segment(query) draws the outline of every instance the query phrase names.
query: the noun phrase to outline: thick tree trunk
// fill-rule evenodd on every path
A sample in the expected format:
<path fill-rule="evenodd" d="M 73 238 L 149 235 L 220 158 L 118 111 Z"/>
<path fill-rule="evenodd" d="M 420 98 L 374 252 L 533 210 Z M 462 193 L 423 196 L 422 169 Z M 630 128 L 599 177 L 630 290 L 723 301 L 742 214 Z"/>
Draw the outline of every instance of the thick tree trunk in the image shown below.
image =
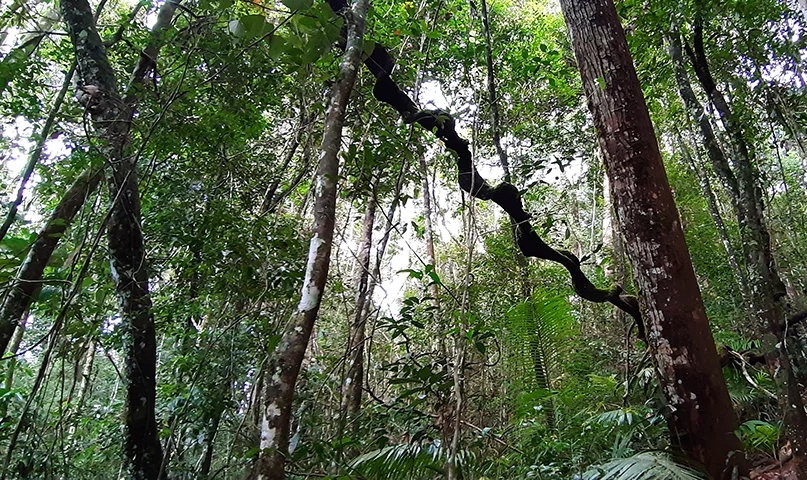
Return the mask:
<path fill-rule="evenodd" d="M 315 191 L 315 211 L 314 234 L 311 240 L 305 277 L 299 305 L 286 327 L 280 342 L 271 356 L 266 379 L 259 456 L 252 477 L 263 480 L 285 480 L 285 459 L 287 455 L 293 398 L 295 385 L 321 302 L 328 274 L 334 226 L 334 220 L 339 162 L 338 155 L 341 145 L 342 131 L 347 104 L 360 66 L 365 22 L 369 0 L 354 0 L 350 9 L 338 12 L 345 16 L 348 31 L 344 55 L 341 62 L 337 81 L 333 84 L 325 121 Z"/>
<path fill-rule="evenodd" d="M 43 272 L 60 240 L 87 199 L 96 189 L 101 177 L 101 168 L 91 167 L 81 173 L 56 207 L 39 233 L 19 271 L 18 276 L 0 308 L 0 355 L 5 352 L 9 339 L 20 320 L 20 315 L 30 307 L 35 293 L 40 286 Z M 133 73 L 127 91 L 126 99 L 128 106 L 128 121 L 131 121 L 134 112 L 136 87 L 142 84 L 149 70 L 155 63 L 162 41 L 159 34 L 169 26 L 178 2 L 164 2 L 158 15 L 158 20 L 152 28 L 152 40 L 142 53 Z M 96 101 L 93 105 L 93 111 L 108 107 L 108 101 L 102 105 Z M 92 95 L 80 90 L 81 97 L 87 100 L 91 100 Z M 31 155 L 39 155 L 35 149 Z"/>
<path fill-rule="evenodd" d="M 792 365 L 799 358 L 797 352 L 788 352 L 789 344 L 783 325 L 786 318 L 786 289 L 778 273 L 773 256 L 770 236 L 764 214 L 764 202 L 759 181 L 759 173 L 751 146 L 747 143 L 744 130 L 713 78 L 705 53 L 702 23 L 699 17 L 694 27 L 693 47 L 687 46 L 687 51 L 700 84 L 717 112 L 734 148 L 734 163 L 739 194 L 736 206 L 740 220 L 740 230 L 743 246 L 743 253 L 748 270 L 748 284 L 751 292 L 752 312 L 760 322 L 760 327 L 768 329 L 777 339 L 776 349 L 766 353 L 770 367 L 778 362 L 785 374 L 786 398 L 781 403 L 785 419 L 785 436 L 790 442 L 803 474 L 807 475 L 807 415 L 800 385 L 807 385 L 807 365 Z"/>
<path fill-rule="evenodd" d="M 357 263 L 358 272 L 356 276 L 357 292 L 355 306 L 354 317 L 349 327 L 349 339 L 347 355 L 348 370 L 343 387 L 343 394 L 345 401 L 345 418 L 349 419 L 359 412 L 361 404 L 364 374 L 364 358 L 366 335 L 366 322 L 369 312 L 365 311 L 365 306 L 368 296 L 372 295 L 368 287 L 371 258 L 372 239 L 377 203 L 375 197 L 375 193 L 371 193 L 367 201 L 362 231 L 362 239 L 359 247 Z"/>
<path fill-rule="evenodd" d="M 75 50 L 79 82 L 78 98 L 91 115 L 94 127 L 102 140 L 99 149 L 109 163 L 107 179 L 111 208 L 107 229 L 108 244 L 111 257 L 111 270 L 120 308 L 121 324 L 126 339 L 124 356 L 127 382 L 124 447 L 129 474 L 133 479 L 155 480 L 161 476 L 162 454 L 155 413 L 156 391 L 156 337 L 148 286 L 148 276 L 141 222 L 141 210 L 135 159 L 126 156 L 130 125 L 133 117 L 136 89 L 153 67 L 161 44 L 157 35 L 170 25 L 177 2 L 166 2 L 160 10 L 151 41 L 141 54 L 125 98 L 118 93 L 116 78 L 99 35 L 87 0 L 61 0 L 61 11 Z"/>
<path fill-rule="evenodd" d="M 655 134 L 622 29 L 612 0 L 561 0 L 561 6 L 569 28 L 584 87 L 593 116 L 617 208 L 617 214 L 626 236 L 628 254 L 635 268 L 635 276 L 641 292 L 640 303 L 648 332 L 647 337 L 661 376 L 660 380 L 671 410 L 668 421 L 674 444 L 703 465 L 714 479 L 730 479 L 735 468 L 743 468 L 740 442 L 734 434 L 735 420 L 707 318 L 661 158 Z"/>

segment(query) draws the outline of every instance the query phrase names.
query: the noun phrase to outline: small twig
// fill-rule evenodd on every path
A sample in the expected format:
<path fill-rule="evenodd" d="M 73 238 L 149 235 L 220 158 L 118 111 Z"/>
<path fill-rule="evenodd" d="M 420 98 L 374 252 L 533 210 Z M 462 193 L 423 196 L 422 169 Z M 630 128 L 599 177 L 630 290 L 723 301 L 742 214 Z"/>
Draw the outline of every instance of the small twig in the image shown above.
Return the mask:
<path fill-rule="evenodd" d="M 745 359 L 741 354 L 731 349 L 727 349 L 728 353 L 740 360 L 740 364 L 743 375 L 747 382 L 754 388 L 761 391 L 767 396 L 772 399 L 777 400 L 777 396 L 763 387 L 762 387 L 756 382 L 753 379 L 750 375 L 747 369 L 748 362 Z"/>

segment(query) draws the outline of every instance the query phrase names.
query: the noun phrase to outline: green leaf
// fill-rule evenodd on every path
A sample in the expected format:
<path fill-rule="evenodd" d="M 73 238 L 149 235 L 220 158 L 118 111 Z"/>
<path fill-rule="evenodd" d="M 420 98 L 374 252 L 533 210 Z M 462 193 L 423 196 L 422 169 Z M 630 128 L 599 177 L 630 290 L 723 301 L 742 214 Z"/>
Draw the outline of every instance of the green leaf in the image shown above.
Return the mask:
<path fill-rule="evenodd" d="M 292 10 L 305 10 L 310 8 L 313 4 L 313 0 L 282 0 L 282 3 L 287 7 Z"/>
<path fill-rule="evenodd" d="M 18 256 L 20 256 L 26 252 L 30 244 L 29 240 L 25 238 L 15 237 L 5 237 L 0 245 L 1 249 L 9 251 Z"/>
<path fill-rule="evenodd" d="M 376 46 L 376 42 L 375 42 L 371 40 L 365 40 L 363 44 L 363 53 L 365 58 L 369 57 L 372 53 Z"/>

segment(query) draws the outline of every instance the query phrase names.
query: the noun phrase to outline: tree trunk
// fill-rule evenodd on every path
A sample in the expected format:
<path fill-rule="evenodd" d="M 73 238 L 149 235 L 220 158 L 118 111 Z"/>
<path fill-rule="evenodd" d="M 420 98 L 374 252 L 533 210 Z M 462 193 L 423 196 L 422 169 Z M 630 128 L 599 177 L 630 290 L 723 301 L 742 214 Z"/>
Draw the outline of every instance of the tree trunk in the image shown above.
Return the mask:
<path fill-rule="evenodd" d="M 17 366 L 17 353 L 23 337 L 26 325 L 25 318 L 25 313 L 23 313 L 23 319 L 18 326 L 17 326 L 11 339 L 10 349 L 7 356 L 2 359 L 7 361 L 6 373 L 4 385 L 6 390 L 10 390 L 13 385 L 14 374 Z"/>
<path fill-rule="evenodd" d="M 738 260 L 738 256 L 731 242 L 729 234 L 719 210 L 718 202 L 713 190 L 707 173 L 703 172 L 700 165 L 696 163 L 683 139 L 679 134 L 677 140 L 680 150 L 690 169 L 698 181 L 707 204 L 707 208 L 712 218 L 721 241 L 724 247 L 730 267 L 740 290 L 741 302 L 744 313 L 750 313 L 751 297 L 748 287 L 746 275 Z"/>
<path fill-rule="evenodd" d="M 419 156 L 419 164 L 421 176 L 421 184 L 423 198 L 424 234 L 424 240 L 426 244 L 426 256 L 427 262 L 435 268 L 437 267 L 435 250 L 434 235 L 433 214 L 431 188 L 428 177 L 428 167 L 424 153 Z M 439 289 L 436 283 L 429 284 L 429 292 L 432 297 L 431 304 L 435 307 L 439 307 Z"/>
<path fill-rule="evenodd" d="M 76 424 L 75 419 L 80 413 L 91 386 L 91 376 L 96 354 L 96 349 L 98 342 L 97 338 L 93 338 L 88 341 L 87 347 L 82 357 L 84 361 L 80 372 L 79 387 L 76 400 L 71 408 L 69 417 L 71 422 L 68 432 L 68 443 L 73 447 L 73 440 L 76 429 Z"/>
<path fill-rule="evenodd" d="M 17 216 L 19 207 L 22 203 L 25 189 L 36 166 L 42 155 L 46 141 L 49 139 L 52 129 L 71 83 L 76 67 L 75 61 L 65 76 L 62 87 L 55 97 L 50 113 L 40 131 L 36 136 L 36 143 L 30 154 L 27 162 L 20 179 L 20 184 L 15 198 L 10 207 L 3 224 L 0 227 L 0 242 L 2 242 Z"/>
<path fill-rule="evenodd" d="M 374 193 L 371 193 L 368 199 L 363 223 L 362 238 L 359 248 L 357 263 L 357 292 L 354 316 L 349 328 L 349 339 L 347 356 L 348 370 L 343 389 L 343 395 L 345 399 L 345 418 L 349 419 L 359 412 L 361 403 L 364 373 L 365 331 L 368 312 L 364 308 L 368 296 L 372 295 L 368 288 L 373 230 L 377 204 Z"/>
<path fill-rule="evenodd" d="M 490 28 L 490 19 L 486 0 L 481 0 L 481 4 L 486 52 L 487 80 L 488 91 L 491 113 L 491 120 L 492 138 L 499 162 L 504 172 L 504 181 L 512 184 L 512 179 L 508 155 L 501 142 L 501 122 L 495 78 L 495 68 L 493 62 L 491 33 Z M 525 256 L 516 247 L 515 259 L 519 271 L 521 292 L 523 299 L 531 298 L 532 289 L 529 278 L 529 267 Z M 510 220 L 514 241 L 517 245 L 518 226 L 511 216 Z"/>
<path fill-rule="evenodd" d="M 634 266 L 636 279 L 641 292 L 640 303 L 648 332 L 647 337 L 661 376 L 660 380 L 670 408 L 668 423 L 674 444 L 703 465 L 714 479 L 730 479 L 737 468 L 744 469 L 740 442 L 734 434 L 735 419 L 702 300 L 662 161 L 655 134 L 622 29 L 612 0 L 561 0 L 561 6 L 570 32 L 584 87 L 593 116 L 617 208 L 617 215 L 626 237 L 628 255 Z"/>
<path fill-rule="evenodd" d="M 692 89 L 685 66 L 679 31 L 674 25 L 672 31 L 668 36 L 669 50 L 672 61 L 679 93 L 690 118 L 697 122 L 702 143 L 710 160 L 714 172 L 720 179 L 733 204 L 738 219 L 738 223 L 742 224 L 746 212 L 739 200 L 740 196 L 737 180 L 716 137 L 710 121 Z M 699 182 L 707 200 L 707 204 L 727 253 L 732 270 L 740 288 L 744 306 L 749 311 L 751 294 L 749 289 L 746 271 L 742 268 L 738 261 L 724 225 L 717 209 L 714 195 L 706 175 L 701 173 L 690 157 L 683 142 L 679 142 L 690 165 Z"/>
<path fill-rule="evenodd" d="M 81 173 L 56 207 L 39 233 L 19 271 L 17 277 L 0 310 L 0 356 L 5 352 L 10 338 L 23 312 L 30 307 L 35 293 L 40 286 L 43 272 L 59 242 L 88 197 L 93 193 L 99 184 L 101 172 L 100 168 L 92 166 Z M 130 79 L 126 97 L 128 107 L 128 122 L 133 118 L 135 102 L 135 88 L 143 82 L 151 66 L 155 64 L 161 42 L 159 34 L 169 26 L 178 2 L 164 2 L 158 15 L 158 20 L 152 28 L 152 40 L 142 53 Z M 110 106 L 109 102 L 95 101 L 92 111 L 97 112 Z M 93 101 L 92 96 L 80 88 L 80 96 L 87 101 Z M 99 50 L 104 48 L 99 44 Z"/>
<path fill-rule="evenodd" d="M 766 355 L 770 367 L 778 362 L 785 374 L 786 399 L 782 399 L 781 404 L 785 419 L 785 436 L 791 443 L 794 458 L 798 458 L 802 474 L 807 475 L 807 414 L 799 383 L 807 385 L 807 365 L 793 365 L 792 361 L 798 361 L 798 354 L 788 351 L 788 343 L 783 326 L 786 320 L 786 288 L 779 276 L 772 253 L 771 240 L 764 214 L 764 205 L 761 189 L 758 182 L 759 174 L 751 147 L 746 141 L 742 126 L 714 80 L 706 56 L 703 41 L 702 19 L 698 18 L 694 27 L 693 47 L 687 46 L 687 52 L 692 62 L 698 80 L 715 108 L 734 148 L 734 163 L 739 193 L 737 203 L 738 217 L 742 211 L 740 230 L 743 246 L 743 253 L 748 269 L 748 282 L 751 293 L 752 311 L 760 322 L 761 329 L 767 328 L 776 338 L 777 343 Z"/>
<path fill-rule="evenodd" d="M 107 178 L 111 208 L 107 229 L 108 244 L 111 257 L 111 271 L 117 294 L 125 343 L 124 358 L 127 382 L 124 447 L 129 474 L 133 479 L 154 480 L 161 476 L 162 454 L 155 413 L 156 391 L 156 336 L 149 292 L 147 267 L 141 222 L 141 209 L 135 159 L 126 156 L 130 125 L 135 111 L 135 91 L 149 71 L 153 69 L 160 46 L 159 33 L 169 26 L 178 2 L 166 2 L 159 11 L 151 41 L 140 55 L 140 60 L 135 68 L 125 99 L 118 92 L 116 78 L 99 35 L 87 0 L 61 0 L 61 11 L 75 51 L 79 81 L 78 98 L 90 114 L 95 128 L 103 142 L 98 148 L 110 165 Z"/>
<path fill-rule="evenodd" d="M 334 226 L 334 220 L 339 162 L 338 155 L 341 145 L 342 131 L 347 103 L 355 82 L 363 50 L 363 37 L 368 0 L 353 0 L 351 8 L 338 12 L 345 16 L 348 31 L 344 55 L 340 65 L 338 79 L 332 86 L 323 132 L 315 191 L 315 211 L 314 234 L 311 240 L 305 277 L 299 305 L 286 327 L 279 344 L 271 355 L 266 380 L 259 457 L 252 474 L 253 478 L 264 480 L 285 480 L 285 458 L 287 454 L 291 419 L 292 403 L 295 385 L 321 302 L 328 274 Z"/>
<path fill-rule="evenodd" d="M 5 352 L 15 328 L 19 325 L 23 315 L 32 304 L 36 293 L 41 286 L 43 273 L 60 240 L 85 202 L 86 198 L 96 189 L 101 177 L 100 169 L 86 169 L 67 191 L 38 234 L 19 270 L 18 274 L 11 287 L 0 310 L 0 354 Z"/>

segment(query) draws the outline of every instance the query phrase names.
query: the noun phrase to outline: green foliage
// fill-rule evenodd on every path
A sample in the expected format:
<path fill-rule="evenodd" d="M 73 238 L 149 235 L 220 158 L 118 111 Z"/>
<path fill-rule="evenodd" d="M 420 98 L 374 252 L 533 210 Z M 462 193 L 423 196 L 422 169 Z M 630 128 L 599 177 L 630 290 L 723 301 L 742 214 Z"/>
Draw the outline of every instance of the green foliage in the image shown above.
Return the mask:
<path fill-rule="evenodd" d="M 679 480 L 699 480 L 706 479 L 705 475 L 677 461 L 668 454 L 661 452 L 643 452 L 627 458 L 618 459 L 595 467 L 583 474 L 583 480 L 654 480 L 658 479 Z"/>
<path fill-rule="evenodd" d="M 445 461 L 445 450 L 433 444 L 410 443 L 391 445 L 365 453 L 350 462 L 350 466 L 368 478 L 375 479 L 430 479 L 442 474 Z M 458 457 L 458 464 L 462 465 L 468 461 L 468 452 L 462 452 Z"/>
<path fill-rule="evenodd" d="M 371 76 L 364 70 L 346 113 L 332 260 L 323 302 L 295 391 L 289 471 L 333 478 L 436 478 L 444 475 L 447 440 L 461 414 L 460 463 L 464 478 L 567 479 L 702 478 L 662 451 L 670 445 L 662 414 L 666 408 L 653 366 L 624 334 L 623 321 L 608 305 L 590 305 L 573 295 L 565 269 L 534 258 L 518 263 L 510 223 L 490 202 L 471 201 L 457 189 L 455 157 L 373 98 Z M 328 87 L 336 79 L 343 22 L 324 2 L 204 0 L 181 5 L 148 80 L 134 89 L 137 105 L 126 154 L 137 163 L 150 292 L 158 339 L 157 414 L 171 478 L 200 478 L 207 455 L 209 476 L 244 477 L 257 453 L 267 363 L 298 303 L 314 216 L 311 200 Z M 807 100 L 800 76 L 805 28 L 802 14 L 778 0 L 682 2 L 624 0 L 617 3 L 665 157 L 665 164 L 716 341 L 748 355 L 769 348 L 740 294 L 723 241 L 743 252 L 731 199 L 697 147 L 699 140 L 680 102 L 664 40 L 674 18 L 690 43 L 696 12 L 704 16 L 706 51 L 720 87 L 729 93 L 755 154 L 776 260 L 795 306 L 806 286 L 807 207 L 804 143 Z M 16 358 L 0 361 L 0 450 L 7 453 L 13 431 L 20 427 L 7 478 L 113 478 L 122 468 L 121 421 L 125 395 L 124 342 L 129 341 L 116 305 L 103 234 L 109 201 L 103 187 L 90 195 L 49 261 Z M 618 224 L 605 195 L 604 175 L 563 18 L 553 4 L 542 1 L 488 1 L 502 142 L 533 227 L 547 243 L 589 258 L 581 266 L 598 287 L 623 282 L 631 275 L 610 224 Z M 491 186 L 499 177 L 486 73 L 486 50 L 478 1 L 398 2 L 383 0 L 371 4 L 364 54 L 380 43 L 398 60 L 393 76 L 421 107 L 451 111 Z M 0 64 L 1 214 L 18 190 L 17 167 L 26 156 L 73 61 L 73 48 L 55 25 L 41 25 L 52 4 L 14 1 L 0 9 L 4 54 Z M 56 126 L 26 190 L 20 214 L 0 245 L 0 299 L 16 275 L 39 228 L 81 172 L 106 164 L 85 108 L 71 98 L 56 113 Z M 355 318 L 357 218 L 371 194 L 379 203 L 371 255 L 374 261 L 383 234 L 390 236 L 366 317 L 364 404 L 355 419 L 343 417 L 348 325 Z M 773 454 L 780 440 L 779 408 L 761 388 L 777 393 L 778 383 L 764 367 L 731 365 L 723 371 L 742 426 L 736 431 L 748 449 Z M 122 89 L 147 42 L 157 5 L 104 2 L 98 25 Z M 427 223 L 421 200 L 431 194 L 436 261 L 423 260 Z M 710 180 L 728 239 L 717 229 L 695 172 Z M 455 372 L 463 383 L 463 411 L 455 412 Z M 465 363 L 456 366 L 456 340 L 467 344 Z M 691 149 L 696 171 L 682 156 L 679 136 Z M 467 238 L 476 237 L 469 280 Z M 467 215 L 474 215 L 476 232 L 466 231 Z"/>
<path fill-rule="evenodd" d="M 550 389 L 555 376 L 559 374 L 559 360 L 567 341 L 576 331 L 568 300 L 565 296 L 552 296 L 543 292 L 536 292 L 531 299 L 513 306 L 506 314 L 505 325 L 512 365 L 523 370 L 531 367 L 536 388 Z"/>
<path fill-rule="evenodd" d="M 782 431 L 782 424 L 778 422 L 774 424 L 759 420 L 749 420 L 740 425 L 736 432 L 738 436 L 742 441 L 745 446 L 751 450 L 759 450 L 772 455 L 776 457 L 776 451 Z"/>

